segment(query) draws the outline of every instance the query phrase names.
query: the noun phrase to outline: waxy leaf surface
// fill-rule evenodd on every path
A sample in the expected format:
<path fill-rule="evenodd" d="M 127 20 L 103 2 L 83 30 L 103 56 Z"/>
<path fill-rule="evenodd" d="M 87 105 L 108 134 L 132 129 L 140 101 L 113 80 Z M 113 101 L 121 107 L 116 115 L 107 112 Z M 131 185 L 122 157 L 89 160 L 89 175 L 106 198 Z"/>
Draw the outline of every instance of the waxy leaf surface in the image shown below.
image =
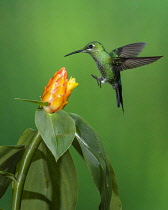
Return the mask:
<path fill-rule="evenodd" d="M 17 164 L 20 160 L 23 154 L 24 149 L 25 149 L 24 145 L 18 145 L 14 146 L 0 146 L 0 172 L 1 170 L 0 177 L 0 198 L 2 197 L 10 184 L 13 178 L 14 179 L 15 179 L 13 174 L 15 173 L 15 169 Z"/>
<path fill-rule="evenodd" d="M 32 103 L 36 104 L 40 106 L 47 106 L 50 104 L 47 102 L 43 102 L 35 100 L 24 99 L 16 98 L 14 99 L 19 100 Z"/>
<path fill-rule="evenodd" d="M 58 210 L 64 209 L 73 210 L 75 209 L 77 198 L 77 176 L 75 167 L 71 156 L 69 151 L 65 152 L 59 159 L 57 162 L 51 152 L 45 144 L 46 143 L 42 142 L 39 147 L 35 154 L 27 176 L 23 192 L 21 205 L 21 209 L 28 210 L 33 210 L 37 209 L 44 210 L 49 210 L 53 209 Z"/>
<path fill-rule="evenodd" d="M 56 160 L 56 161 L 65 153 L 72 143 L 74 139 L 75 135 L 75 125 L 72 119 L 65 111 L 61 110 L 56 112 L 52 114 L 46 113 L 43 109 L 39 109 L 36 111 L 35 122 L 37 127 L 45 143 L 54 156 Z"/>
<path fill-rule="evenodd" d="M 119 196 L 118 187 L 116 176 L 110 163 L 111 172 L 112 176 L 112 198 L 110 204 L 110 210 L 122 210 L 122 204 Z"/>
<path fill-rule="evenodd" d="M 16 176 L 15 178 L 14 174 L 3 171 L 0 171 L 0 176 L 8 177 L 9 178 L 13 181 L 16 181 Z"/>
<path fill-rule="evenodd" d="M 120 200 L 117 193 L 118 193 L 118 189 L 116 180 L 113 171 L 104 151 L 104 150 L 103 146 L 99 137 L 91 126 L 84 120 L 79 116 L 71 113 L 70 115 L 74 121 L 76 126 L 76 139 L 73 143 L 73 144 L 75 148 L 83 158 L 85 161 L 87 166 L 100 193 L 101 201 L 99 208 L 99 210 L 120 210 L 122 209 L 117 207 L 117 206 L 120 201 Z M 115 194 L 111 192 L 114 191 L 114 185 L 115 187 Z M 113 205 L 112 202 L 117 202 L 117 204 Z M 117 196 L 113 198 L 113 194 Z M 119 205 L 121 208 L 120 204 Z"/>

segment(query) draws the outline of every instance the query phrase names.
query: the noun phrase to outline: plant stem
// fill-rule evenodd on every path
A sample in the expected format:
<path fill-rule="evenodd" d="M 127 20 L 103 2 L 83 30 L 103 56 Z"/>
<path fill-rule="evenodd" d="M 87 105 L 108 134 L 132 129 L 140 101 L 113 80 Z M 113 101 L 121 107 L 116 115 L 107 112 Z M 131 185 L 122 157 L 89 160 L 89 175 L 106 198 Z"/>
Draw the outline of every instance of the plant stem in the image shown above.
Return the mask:
<path fill-rule="evenodd" d="M 20 163 L 19 166 L 18 170 L 17 181 L 14 182 L 13 189 L 12 209 L 13 210 L 20 210 L 21 206 L 21 202 L 23 190 L 27 174 L 32 161 L 34 155 L 41 142 L 42 139 L 40 134 L 37 129 L 35 134 L 27 146 Z"/>

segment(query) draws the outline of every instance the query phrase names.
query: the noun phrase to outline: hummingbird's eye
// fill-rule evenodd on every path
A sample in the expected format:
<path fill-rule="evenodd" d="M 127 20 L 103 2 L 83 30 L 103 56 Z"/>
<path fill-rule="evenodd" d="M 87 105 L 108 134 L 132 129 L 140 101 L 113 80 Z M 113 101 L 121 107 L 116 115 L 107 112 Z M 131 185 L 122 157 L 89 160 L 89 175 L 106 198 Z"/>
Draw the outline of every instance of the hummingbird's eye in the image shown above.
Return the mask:
<path fill-rule="evenodd" d="M 91 49 L 93 48 L 93 45 L 89 45 L 88 48 Z"/>

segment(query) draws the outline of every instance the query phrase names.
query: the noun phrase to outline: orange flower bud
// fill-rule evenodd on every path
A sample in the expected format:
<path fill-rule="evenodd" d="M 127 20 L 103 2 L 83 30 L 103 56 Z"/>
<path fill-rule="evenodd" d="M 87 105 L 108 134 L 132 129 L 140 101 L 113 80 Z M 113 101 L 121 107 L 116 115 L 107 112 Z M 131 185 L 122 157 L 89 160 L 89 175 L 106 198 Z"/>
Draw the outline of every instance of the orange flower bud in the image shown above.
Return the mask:
<path fill-rule="evenodd" d="M 47 86 L 44 89 L 41 99 L 42 102 L 48 102 L 49 104 L 49 106 L 43 106 L 43 108 L 46 112 L 51 113 L 55 112 L 64 108 L 64 107 L 68 102 L 68 98 L 70 95 L 72 91 L 78 84 L 75 79 L 71 77 L 70 80 L 67 79 L 68 75 L 66 70 L 64 67 L 54 74 L 53 78 L 51 78 L 48 82 Z"/>

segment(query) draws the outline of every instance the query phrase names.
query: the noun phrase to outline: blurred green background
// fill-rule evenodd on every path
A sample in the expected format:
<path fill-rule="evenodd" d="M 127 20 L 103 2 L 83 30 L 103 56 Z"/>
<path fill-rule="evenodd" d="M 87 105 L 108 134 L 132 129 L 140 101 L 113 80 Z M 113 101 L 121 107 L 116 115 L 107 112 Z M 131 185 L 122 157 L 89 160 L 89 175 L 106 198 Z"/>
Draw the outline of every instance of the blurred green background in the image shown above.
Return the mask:
<path fill-rule="evenodd" d="M 135 1 L 135 0 L 120 1 L 102 0 L 69 1 L 43 0 L 0 0 L 0 25 L 1 31 L 0 35 L 1 77 L 0 87 L 1 93 L 0 111 L 1 119 L 1 130 L 0 135 L 1 145 L 10 145 L 15 144 L 22 133 L 28 127 L 35 128 L 34 121 L 34 113 L 36 109 L 36 105 L 14 100 L 15 97 L 34 99 L 38 99 L 49 78 L 64 65 L 67 69 L 70 76 L 75 77 L 79 85 L 74 91 L 65 110 L 79 114 L 89 122 L 97 131 L 102 139 L 106 152 L 112 163 L 118 179 L 120 195 L 124 210 L 167 210 L 168 189 L 168 132 L 168 85 L 167 81 L 168 75 L 167 65 L 168 31 L 168 15 L 167 10 L 168 4 L 167 0 L 154 1 L 150 0 Z M 96 65 L 89 55 L 79 54 L 64 58 L 64 55 L 85 46 L 90 41 L 100 41 L 108 51 L 127 44 L 144 41 L 148 43 L 141 55 L 145 56 L 164 55 L 162 59 L 153 64 L 136 69 L 122 72 L 123 94 L 125 111 L 124 116 L 121 109 L 116 108 L 115 93 L 107 83 L 100 89 L 90 74 L 99 75 Z M 96 210 L 99 202 L 99 195 L 84 164 L 72 149 L 78 172 L 79 182 L 79 194 L 77 210 Z M 0 201 L 0 207 L 6 210 L 11 210 L 11 189 Z"/>

